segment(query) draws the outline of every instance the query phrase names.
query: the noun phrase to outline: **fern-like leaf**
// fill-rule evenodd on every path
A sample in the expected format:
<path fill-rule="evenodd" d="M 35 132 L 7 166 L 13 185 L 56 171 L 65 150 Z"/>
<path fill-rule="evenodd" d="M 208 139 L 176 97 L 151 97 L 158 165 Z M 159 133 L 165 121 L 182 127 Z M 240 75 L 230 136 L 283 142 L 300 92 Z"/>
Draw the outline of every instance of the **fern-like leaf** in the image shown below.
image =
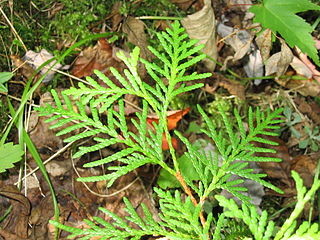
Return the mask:
<path fill-rule="evenodd" d="M 225 127 L 225 132 L 217 130 L 214 123 L 202 109 L 201 107 L 198 108 L 209 129 L 202 131 L 212 139 L 216 147 L 216 153 L 200 151 L 189 143 L 189 141 L 178 132 L 176 134 L 186 146 L 188 150 L 185 154 L 192 163 L 199 177 L 203 191 L 185 177 L 190 186 L 199 196 L 203 200 L 215 189 L 224 189 L 228 191 L 244 202 L 249 203 L 250 199 L 241 192 L 247 192 L 247 188 L 236 186 L 244 180 L 230 180 L 231 175 L 236 175 L 240 177 L 250 179 L 276 191 L 281 192 L 281 190 L 262 179 L 267 175 L 254 173 L 253 170 L 247 167 L 249 161 L 280 161 L 280 159 L 272 157 L 258 157 L 253 154 L 263 152 L 274 152 L 267 148 L 255 147 L 251 142 L 258 141 L 273 145 L 277 143 L 257 136 L 264 133 L 269 129 L 274 127 L 274 123 L 278 123 L 280 118 L 281 109 L 272 112 L 268 111 L 266 115 L 258 110 L 255 112 L 249 109 L 249 124 L 251 128 L 247 134 L 244 128 L 244 124 L 238 112 L 234 110 L 238 128 L 234 127 L 220 106 L 219 111 L 222 116 Z M 228 136 L 227 140 L 224 136 Z"/>
<path fill-rule="evenodd" d="M 40 115 L 53 115 L 47 121 L 53 123 L 52 128 L 65 127 L 57 135 L 73 134 L 64 141 L 67 142 L 81 140 L 91 136 L 95 142 L 92 146 L 81 146 L 73 156 L 77 158 L 85 154 L 102 149 L 111 145 L 120 143 L 126 148 L 111 156 L 86 164 L 85 167 L 91 167 L 110 163 L 118 160 L 122 163 L 116 167 L 109 166 L 110 173 L 102 176 L 95 176 L 87 178 L 80 178 L 81 181 L 89 181 L 108 180 L 108 187 L 119 177 L 140 166 L 149 163 L 158 164 L 174 173 L 163 160 L 162 141 L 163 135 L 168 133 L 167 120 L 167 113 L 170 101 L 179 94 L 199 88 L 203 85 L 201 84 L 186 86 L 183 82 L 206 78 L 212 74 L 186 73 L 187 68 L 205 58 L 205 54 L 198 54 L 204 45 L 195 46 L 196 40 L 190 40 L 178 21 L 164 32 L 156 34 L 165 52 L 160 52 L 150 46 L 150 50 L 159 60 L 151 63 L 139 57 L 140 51 L 136 46 L 129 57 L 121 51 L 117 53 L 118 58 L 123 61 L 127 68 L 121 74 L 116 68 L 109 68 L 119 84 L 117 85 L 106 76 L 97 70 L 94 71 L 97 76 L 106 86 L 102 85 L 96 80 L 90 77 L 86 78 L 87 84 L 79 83 L 78 87 L 73 87 L 63 92 L 61 98 L 54 90 L 52 93 L 56 106 L 49 105 L 38 108 Z M 138 120 L 131 120 L 138 133 L 134 133 L 128 127 L 124 107 L 123 96 L 126 94 L 136 95 L 142 99 L 143 107 L 142 114 L 137 113 Z M 143 63 L 155 84 L 148 84 L 142 81 L 138 73 L 138 66 L 139 60 Z M 154 131 L 148 130 L 146 122 L 149 109 L 159 117 L 159 123 L 153 126 Z M 101 119 L 101 114 L 107 114 L 106 124 Z M 164 83 L 163 78 L 167 78 L 168 84 Z M 181 87 L 176 87 L 179 82 Z M 155 63 L 160 61 L 160 65 Z"/>
<path fill-rule="evenodd" d="M 63 230 L 71 233 L 67 238 L 81 237 L 78 239 L 90 239 L 94 237 L 100 237 L 100 239 L 140 239 L 144 236 L 152 235 L 153 236 L 164 236 L 170 239 L 181 240 L 195 240 L 193 239 L 207 240 L 209 236 L 209 231 L 212 220 L 212 214 L 208 216 L 205 228 L 202 228 L 198 218 L 200 206 L 195 207 L 188 197 L 185 201 L 181 201 L 181 197 L 178 192 L 173 196 L 158 189 L 154 189 L 160 198 L 160 202 L 162 214 L 160 214 L 161 221 L 155 220 L 152 214 L 144 204 L 141 205 L 144 215 L 143 217 L 139 215 L 129 200 L 125 198 L 123 199 L 126 206 L 124 210 L 128 213 L 128 216 L 123 219 L 108 210 L 104 208 L 98 208 L 104 213 L 112 219 L 112 222 L 107 222 L 101 218 L 97 217 L 93 217 L 93 221 L 85 220 L 85 222 L 88 226 L 88 228 L 80 229 L 64 225 L 56 221 L 50 220 L 50 223 Z M 132 228 L 128 223 L 133 223 L 139 228 Z"/>
<path fill-rule="evenodd" d="M 268 216 L 266 211 L 263 211 L 261 217 L 257 212 L 256 208 L 253 206 L 248 207 L 244 203 L 240 209 L 233 199 L 226 199 L 224 196 L 218 195 L 215 196 L 219 203 L 219 205 L 225 208 L 224 214 L 226 217 L 235 218 L 241 219 L 249 228 L 254 237 L 255 240 L 267 240 L 271 237 L 274 227 L 274 221 L 267 221 Z"/>

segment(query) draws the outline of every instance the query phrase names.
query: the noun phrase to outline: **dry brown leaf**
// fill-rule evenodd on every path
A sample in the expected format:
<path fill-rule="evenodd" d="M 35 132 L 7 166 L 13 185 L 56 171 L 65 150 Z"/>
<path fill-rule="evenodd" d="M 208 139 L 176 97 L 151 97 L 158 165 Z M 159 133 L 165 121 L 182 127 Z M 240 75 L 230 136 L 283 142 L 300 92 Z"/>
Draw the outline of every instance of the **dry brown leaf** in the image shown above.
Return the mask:
<path fill-rule="evenodd" d="M 245 98 L 245 90 L 244 86 L 237 82 L 233 80 L 227 78 L 220 74 L 216 74 L 216 78 L 210 78 L 213 80 L 209 82 L 214 84 L 211 87 L 209 84 L 205 84 L 203 90 L 211 94 L 214 94 L 217 88 L 220 87 L 221 87 L 227 90 L 230 94 L 238 97 L 239 99 L 244 100 Z"/>
<path fill-rule="evenodd" d="M 251 36 L 248 41 L 244 42 L 236 51 L 234 56 L 233 61 L 236 61 L 242 59 L 250 50 L 253 38 Z"/>
<path fill-rule="evenodd" d="M 49 117 L 39 116 L 38 112 L 34 111 L 31 114 L 29 121 L 29 126 L 28 131 L 29 135 L 35 146 L 38 150 L 40 154 L 43 159 L 49 158 L 52 154 L 56 152 L 64 146 L 63 139 L 69 137 L 73 134 L 79 133 L 79 129 L 71 133 L 66 134 L 62 136 L 56 136 L 57 132 L 61 131 L 66 127 L 72 125 L 74 123 L 68 123 L 61 127 L 53 129 L 49 127 L 58 122 L 56 120 L 48 123 L 44 121 Z M 40 106 L 44 106 L 44 105 L 48 104 L 55 107 L 55 102 L 51 94 L 48 92 L 40 96 Z M 56 89 L 61 100 L 62 98 L 61 93 L 61 89 Z M 65 162 L 65 167 L 71 168 Z M 49 167 L 53 170 L 56 166 Z M 64 104 L 63 100 L 62 102 L 63 106 Z"/>
<path fill-rule="evenodd" d="M 316 163 L 317 159 L 312 159 L 310 156 L 306 155 L 296 156 L 292 161 L 291 170 L 293 170 L 297 172 L 303 180 L 304 185 L 307 187 L 311 187 L 311 186 L 313 182 L 315 172 L 317 165 Z"/>
<path fill-rule="evenodd" d="M 294 56 L 293 60 L 290 65 L 296 72 L 297 74 L 305 77 L 309 79 L 311 79 L 313 76 L 313 74 L 311 70 L 301 61 L 298 57 Z"/>
<path fill-rule="evenodd" d="M 216 35 L 215 32 L 216 25 L 214 13 L 211 4 L 211 0 L 204 0 L 204 7 L 199 11 L 195 13 L 184 18 L 181 22 L 183 26 L 186 30 L 190 37 L 190 38 L 199 40 L 199 44 L 204 44 L 205 46 L 201 51 L 206 54 L 215 60 L 217 59 Z M 207 58 L 203 60 L 206 67 L 209 71 L 214 71 L 216 63 L 213 61 Z"/>
<path fill-rule="evenodd" d="M 0 234 L 4 233 L 5 234 L 15 234 L 17 238 L 12 239 L 24 238 L 28 238 L 28 222 L 31 211 L 31 205 L 28 199 L 18 190 L 16 186 L 12 185 L 8 185 L 0 188 L 0 195 L 4 196 L 4 197 L 8 198 L 12 206 L 12 210 L 7 218 L 2 223 L 2 229 L 6 232 L 0 232 Z"/>
<path fill-rule="evenodd" d="M 29 134 L 31 139 L 35 145 L 38 150 L 40 150 L 40 152 L 44 152 L 45 149 L 49 149 L 52 151 L 56 151 L 63 147 L 63 140 L 61 137 L 57 137 L 56 135 L 57 131 L 49 128 L 52 124 L 44 122 L 48 118 L 46 117 L 40 117 L 37 112 L 32 112 L 30 119 L 31 124 L 35 127 L 30 128 L 30 130 Z M 51 155 L 50 152 L 49 155 Z"/>
<path fill-rule="evenodd" d="M 122 31 L 128 35 L 128 41 L 137 46 L 140 48 L 140 53 L 142 58 L 149 60 L 150 60 L 152 55 L 150 51 L 148 50 L 147 45 L 148 47 L 147 37 L 145 33 L 145 26 L 144 22 L 140 20 L 133 17 L 128 17 L 124 23 L 123 24 Z"/>
<path fill-rule="evenodd" d="M 225 78 L 221 79 L 220 80 L 218 83 L 218 86 L 225 88 L 230 94 L 238 97 L 239 99 L 244 100 L 245 100 L 245 87 L 239 83 L 233 80 Z"/>
<path fill-rule="evenodd" d="M 314 101 L 310 102 L 310 103 L 305 101 L 303 98 L 298 97 L 294 99 L 295 104 L 296 102 L 297 107 L 301 113 L 306 114 L 316 125 L 320 125 L 320 106 Z"/>
<path fill-rule="evenodd" d="M 271 37 L 272 35 L 272 31 L 269 29 L 267 29 L 262 32 L 262 33 L 257 36 L 255 40 L 259 48 L 263 62 L 264 62 L 269 58 L 272 45 Z"/>
<path fill-rule="evenodd" d="M 159 31 L 164 31 L 168 28 L 170 27 L 167 21 L 163 20 L 158 20 L 154 22 L 154 24 L 155 28 L 161 30 Z"/>
<path fill-rule="evenodd" d="M 32 230 L 32 234 L 33 238 L 38 240 L 53 239 L 54 234 L 52 234 L 48 231 L 48 227 L 49 221 L 54 215 L 54 209 L 51 195 L 47 195 L 46 197 L 41 200 L 39 204 L 38 204 L 32 209 L 31 214 L 29 221 L 33 226 Z"/>
<path fill-rule="evenodd" d="M 228 0 L 226 1 L 230 8 L 241 9 L 243 11 L 247 11 L 250 6 L 252 5 L 252 1 L 250 0 Z"/>
<path fill-rule="evenodd" d="M 320 84 L 317 82 L 311 79 L 294 79 L 289 76 L 287 77 L 289 78 L 283 78 L 275 79 L 276 82 L 280 85 L 286 88 L 291 89 L 300 93 L 301 95 L 306 96 L 313 96 L 311 97 L 319 96 L 320 94 Z"/>
<path fill-rule="evenodd" d="M 252 50 L 251 49 L 253 37 L 247 30 L 241 30 L 228 26 L 227 25 L 223 23 L 219 23 L 217 29 L 218 34 L 223 38 L 224 42 L 231 46 L 232 48 L 235 52 L 234 56 L 231 58 L 234 61 L 238 60 L 242 58 L 248 53 Z"/>
<path fill-rule="evenodd" d="M 31 78 L 33 75 L 35 71 L 31 66 L 31 65 L 21 58 L 19 56 L 15 55 L 11 55 L 10 57 L 12 61 L 13 66 L 17 67 L 20 74 L 26 78 L 27 79 Z M 37 75 L 34 81 L 39 78 L 39 75 Z"/>
<path fill-rule="evenodd" d="M 170 0 L 171 2 L 175 4 L 180 8 L 183 10 L 187 10 L 188 9 L 192 6 L 194 6 L 195 9 L 200 10 L 203 6 L 203 0 Z"/>
<path fill-rule="evenodd" d="M 278 77 L 284 75 L 289 66 L 293 59 L 293 55 L 291 50 L 287 45 L 284 40 L 280 39 L 281 43 L 281 51 L 273 55 L 267 60 L 265 68 L 266 72 L 265 75 L 268 76 L 274 74 Z"/>
<path fill-rule="evenodd" d="M 71 73 L 75 76 L 81 78 L 87 76 L 89 76 L 93 74 L 93 70 L 96 69 L 101 71 L 106 68 L 106 63 L 104 62 L 108 61 L 108 59 L 112 58 L 112 48 L 108 43 L 107 44 L 105 39 L 99 39 L 98 44 L 93 47 L 89 47 L 85 49 L 80 53 L 75 62 L 72 69 Z"/>
<path fill-rule="evenodd" d="M 77 77 L 81 78 L 87 76 L 93 75 L 93 70 L 96 69 L 102 72 L 110 78 L 115 84 L 119 84 L 116 80 L 111 74 L 109 68 L 112 67 L 116 68 L 121 73 L 125 66 L 116 56 L 116 52 L 120 50 L 112 46 L 108 43 L 106 39 L 102 38 L 98 40 L 98 43 L 93 47 L 89 47 L 85 49 L 80 53 L 75 62 L 71 71 L 71 73 Z"/>
<path fill-rule="evenodd" d="M 122 3 L 120 2 L 115 2 L 113 6 L 112 7 L 111 13 L 112 19 L 112 31 L 116 31 L 118 28 L 123 19 L 123 17 L 120 13 L 120 9 L 122 5 Z"/>
<path fill-rule="evenodd" d="M 299 58 L 304 65 L 308 68 L 311 73 L 312 78 L 319 82 L 320 84 L 320 72 L 318 71 L 316 66 L 309 60 L 308 56 L 304 53 L 297 47 L 295 47 L 295 52 L 298 54 Z"/>
<path fill-rule="evenodd" d="M 9 233 L 11 232 L 4 230 L 6 229 L 0 229 L 0 236 L 1 236 L 6 240 L 26 240 L 26 238 L 22 238 L 20 237 L 15 234 Z"/>

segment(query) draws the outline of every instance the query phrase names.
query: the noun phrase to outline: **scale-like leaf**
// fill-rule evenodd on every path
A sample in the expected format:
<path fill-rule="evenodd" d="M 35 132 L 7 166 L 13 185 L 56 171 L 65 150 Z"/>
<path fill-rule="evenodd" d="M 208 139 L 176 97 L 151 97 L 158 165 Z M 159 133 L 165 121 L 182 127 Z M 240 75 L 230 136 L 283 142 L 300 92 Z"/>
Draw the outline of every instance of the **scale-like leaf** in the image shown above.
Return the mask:
<path fill-rule="evenodd" d="M 305 53 L 318 65 L 320 65 L 320 63 L 315 46 L 315 42 L 310 34 L 313 30 L 312 26 L 303 19 L 295 14 L 309 10 L 320 10 L 320 6 L 312 3 L 308 0 L 264 0 L 262 4 L 255 5 L 250 8 L 250 11 L 254 13 L 255 17 L 254 21 L 261 23 L 262 27 L 269 28 L 274 32 L 279 32 L 289 45 L 291 47 L 297 46 Z"/>

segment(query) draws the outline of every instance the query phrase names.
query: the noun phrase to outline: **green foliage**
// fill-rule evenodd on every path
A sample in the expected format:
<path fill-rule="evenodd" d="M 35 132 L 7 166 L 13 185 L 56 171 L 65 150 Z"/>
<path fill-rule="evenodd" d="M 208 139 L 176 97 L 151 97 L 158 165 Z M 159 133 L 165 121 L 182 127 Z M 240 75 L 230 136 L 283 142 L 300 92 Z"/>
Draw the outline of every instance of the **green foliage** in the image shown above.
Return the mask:
<path fill-rule="evenodd" d="M 167 121 L 167 112 L 170 104 L 177 95 L 202 87 L 202 83 L 192 83 L 191 81 L 208 77 L 209 73 L 186 72 L 189 67 L 202 60 L 206 56 L 198 52 L 204 47 L 189 39 L 177 20 L 168 30 L 156 34 L 165 52 L 160 52 L 154 48 L 148 47 L 158 60 L 151 63 L 139 57 L 139 49 L 135 48 L 128 58 L 122 51 L 117 55 L 127 67 L 122 74 L 112 67 L 110 70 L 121 86 L 117 85 L 99 71 L 94 72 L 107 87 L 102 86 L 91 77 L 87 77 L 88 84 L 79 83 L 77 88 L 73 87 L 62 92 L 62 98 L 53 90 L 55 106 L 48 105 L 37 108 L 41 115 L 49 115 L 48 123 L 55 121 L 51 128 L 66 127 L 57 134 L 62 135 L 79 130 L 81 131 L 65 139 L 65 143 L 90 137 L 96 142 L 91 146 L 80 147 L 73 157 L 77 158 L 89 153 L 120 143 L 124 147 L 114 154 L 99 160 L 86 163 L 83 167 L 107 166 L 106 175 L 78 178 L 79 181 L 95 181 L 106 180 L 107 186 L 111 186 L 115 180 L 145 164 L 158 164 L 179 182 L 187 196 L 181 194 L 179 189 L 173 193 L 154 188 L 159 200 L 160 210 L 159 221 L 155 220 L 153 214 L 142 204 L 143 216 L 139 216 L 128 199 L 124 199 L 128 216 L 123 219 L 105 209 L 99 209 L 114 220 L 109 223 L 95 216 L 92 222 L 86 219 L 89 229 L 78 229 L 63 225 L 56 221 L 51 221 L 55 226 L 71 233 L 70 238 L 79 236 L 85 239 L 99 236 L 103 239 L 140 239 L 145 235 L 164 236 L 170 239 L 223 239 L 221 232 L 226 218 L 234 216 L 241 217 L 245 224 L 249 223 L 249 218 L 253 218 L 249 231 L 258 231 L 252 235 L 262 238 L 270 235 L 270 227 L 265 213 L 260 217 L 250 205 L 248 197 L 242 193 L 248 189 L 237 186 L 244 180 L 231 180 L 232 175 L 253 180 L 276 191 L 282 192 L 261 178 L 267 175 L 253 173 L 253 169 L 248 168 L 248 161 L 281 161 L 277 158 L 254 156 L 255 152 L 274 153 L 273 149 L 254 147 L 253 142 L 275 145 L 273 141 L 262 139 L 262 135 L 277 135 L 271 131 L 278 129 L 281 122 L 281 109 L 264 113 L 257 109 L 248 111 L 248 131 L 246 131 L 244 123 L 238 112 L 234 111 L 236 125 L 232 124 L 222 107 L 218 106 L 223 125 L 220 130 L 199 105 L 198 109 L 207 127 L 201 131 L 210 138 L 215 146 L 215 153 L 208 153 L 193 144 L 176 130 L 175 133 L 187 147 L 187 152 L 179 159 L 173 147 Z M 231 213 L 223 214 L 216 220 L 210 212 L 205 218 L 203 214 L 205 201 L 219 189 L 225 189 L 243 201 L 244 207 L 239 210 L 233 201 L 228 202 Z M 129 129 L 125 112 L 125 106 L 123 98 L 124 94 L 132 94 L 141 98 L 142 111 L 136 113 L 136 118 L 129 119 L 138 131 L 133 132 Z M 138 73 L 138 61 L 144 65 L 154 84 L 148 84 L 141 79 Z M 165 159 L 162 146 L 163 135 L 168 141 L 171 163 Z M 147 127 L 147 117 L 150 111 L 160 120 L 153 124 L 153 130 Z M 192 166 L 197 177 L 192 176 L 182 169 Z M 128 223 L 133 223 L 139 227 L 134 229 Z M 227 201 L 217 197 L 222 203 Z"/>
<path fill-rule="evenodd" d="M 315 223 L 311 225 L 307 222 L 306 221 L 302 223 L 296 231 L 296 233 L 289 238 L 287 239 L 290 240 L 298 240 L 296 239 L 305 240 L 320 239 L 320 235 L 319 224 Z"/>
<path fill-rule="evenodd" d="M 162 135 L 166 133 L 167 139 L 172 139 L 168 131 L 166 117 L 169 104 L 175 96 L 181 93 L 193 90 L 202 86 L 200 83 L 188 86 L 183 82 L 204 78 L 212 74 L 199 74 L 195 72 L 188 75 L 185 74 L 187 68 L 204 58 L 205 54 L 200 54 L 194 57 L 189 58 L 204 46 L 194 46 L 197 41 L 186 41 L 187 35 L 176 21 L 171 29 L 167 29 L 167 32 L 157 34 L 159 40 L 166 50 L 166 54 L 161 53 L 149 46 L 150 51 L 162 61 L 161 66 L 140 59 L 155 82 L 155 87 L 143 82 L 139 76 L 137 67 L 139 58 L 139 48 L 135 48 L 128 59 L 122 51 L 117 55 L 129 68 L 124 70 L 125 78 L 114 68 L 109 69 L 122 85 L 122 88 L 116 85 L 107 77 L 98 71 L 94 72 L 108 87 L 104 87 L 92 78 L 88 77 L 89 86 L 79 82 L 79 88 L 71 88 L 63 92 L 64 106 L 56 93 L 53 89 L 52 94 L 56 103 L 56 107 L 48 105 L 39 109 L 41 115 L 56 114 L 46 121 L 58 120 L 51 128 L 59 127 L 76 120 L 78 122 L 60 131 L 57 135 L 62 135 L 84 127 L 89 130 L 65 139 L 65 143 L 100 134 L 107 134 L 109 138 L 94 137 L 96 144 L 89 147 L 80 147 L 74 157 L 80 157 L 86 153 L 96 151 L 114 144 L 120 143 L 128 147 L 116 154 L 94 162 L 88 163 L 83 167 L 92 167 L 118 160 L 124 165 L 108 167 L 113 172 L 105 175 L 78 179 L 82 181 L 91 181 L 108 180 L 108 187 L 119 177 L 147 163 L 159 164 L 168 170 L 174 172 L 163 162 L 162 147 Z M 138 131 L 138 135 L 128 130 L 123 101 L 121 97 L 125 94 L 136 95 L 143 99 L 143 112 L 137 114 L 138 121 L 132 120 Z M 155 112 L 159 117 L 159 124 L 155 126 L 155 132 L 147 130 L 146 119 L 149 110 Z M 103 124 L 99 115 L 107 110 L 108 114 L 107 126 Z M 77 98 L 76 107 L 71 102 L 70 96 Z M 114 110 L 114 105 L 118 99 L 119 112 Z M 168 79 L 169 84 L 165 85 L 161 79 L 164 77 Z M 85 110 L 86 104 L 90 106 L 90 115 Z"/>
<path fill-rule="evenodd" d="M 242 220 L 249 228 L 254 237 L 255 240 L 262 240 L 262 239 L 266 240 L 270 238 L 272 234 L 274 227 L 274 221 L 267 221 L 268 216 L 266 211 L 262 211 L 261 217 L 257 212 L 256 208 L 253 206 L 249 207 L 243 203 L 242 208 L 239 208 L 235 201 L 232 199 L 226 199 L 225 197 L 217 195 L 216 198 L 219 202 L 219 205 L 225 208 L 224 215 L 230 218 L 237 218 Z"/>
<path fill-rule="evenodd" d="M 294 14 L 301 12 L 312 10 L 320 10 L 320 6 L 310 2 L 309 0 L 264 0 L 262 4 L 255 5 L 250 8 L 250 11 L 254 13 L 255 17 L 254 21 L 260 23 L 265 28 L 270 28 L 273 32 L 278 33 L 284 38 L 291 48 L 292 47 L 297 46 L 305 53 L 318 65 L 320 65 L 320 63 L 317 51 L 315 47 L 315 42 L 310 34 L 313 30 L 312 26 L 303 19 Z"/>
<path fill-rule="evenodd" d="M 1 72 L 0 75 L 0 92 L 7 92 L 8 90 L 4 84 L 5 83 L 10 80 L 13 76 L 14 75 L 10 72 Z"/>
<path fill-rule="evenodd" d="M 88 0 L 78 0 L 75 5 L 75 2 L 71 0 L 60 0 L 60 3 L 63 4 L 63 8 L 55 14 L 53 18 L 50 22 L 49 26 L 46 31 L 42 34 L 42 41 L 48 41 L 51 37 L 57 36 L 61 39 L 67 40 L 71 42 L 78 38 L 82 39 L 92 34 L 90 30 L 90 26 L 96 22 L 103 19 L 107 15 L 110 8 L 109 4 L 107 4 L 102 0 L 86 1 Z"/>
<path fill-rule="evenodd" d="M 313 152 L 318 151 L 319 147 L 320 137 L 319 131 L 319 127 L 310 128 L 309 126 L 304 126 L 304 131 L 306 135 L 307 136 L 301 136 L 301 133 L 294 128 L 294 125 L 303 121 L 301 117 L 298 113 L 294 112 L 293 114 L 291 108 L 286 107 L 285 109 L 284 107 L 284 114 L 286 118 L 286 124 L 289 129 L 295 138 L 299 139 L 299 145 L 298 145 L 300 149 L 306 149 L 310 148 Z"/>
<path fill-rule="evenodd" d="M 184 154 L 177 159 L 177 160 L 182 175 L 186 177 L 191 181 L 196 181 L 200 180 L 200 178 L 198 174 L 193 165 L 192 161 L 190 161 L 187 155 L 185 154 Z M 167 171 L 165 169 L 161 169 L 159 175 L 157 182 L 157 183 L 160 187 L 164 189 L 171 188 L 176 188 L 181 187 L 180 183 L 179 182 L 176 178 L 176 177 L 172 175 Z M 193 143 L 193 147 L 198 151 L 204 147 L 208 143 L 203 140 L 204 139 L 199 139 Z"/>
<path fill-rule="evenodd" d="M 320 180 L 316 178 L 311 188 L 308 192 L 304 186 L 302 180 L 298 174 L 293 171 L 292 175 L 295 181 L 298 194 L 298 201 L 292 213 L 274 237 L 275 240 L 286 239 L 313 239 L 315 240 L 320 238 L 320 231 L 317 222 L 311 225 L 307 222 L 304 222 L 296 229 L 297 224 L 296 219 L 302 211 L 305 205 L 320 187 Z M 225 208 L 223 215 L 226 217 L 238 219 L 242 220 L 249 228 L 255 240 L 267 240 L 272 238 L 275 227 L 275 222 L 268 220 L 268 213 L 264 210 L 260 216 L 254 206 L 248 207 L 244 203 L 240 209 L 233 199 L 226 199 L 225 197 L 217 195 L 216 198 L 221 206 Z"/>
<path fill-rule="evenodd" d="M 254 141 L 272 145 L 278 145 L 275 142 L 261 138 L 259 135 L 266 135 L 275 136 L 276 134 L 268 130 L 280 128 L 276 124 L 283 122 L 280 118 L 281 108 L 271 113 L 269 110 L 266 114 L 257 109 L 254 113 L 250 107 L 248 115 L 249 132 L 246 133 L 243 122 L 236 108 L 234 112 L 237 122 L 237 127 L 236 131 L 220 106 L 219 110 L 222 117 L 226 134 L 222 131 L 218 131 L 212 120 L 204 112 L 200 106 L 198 108 L 207 126 L 208 130 L 203 130 L 204 133 L 212 139 L 216 147 L 216 154 L 210 153 L 205 153 L 203 149 L 200 153 L 186 138 L 176 131 L 176 133 L 187 147 L 188 151 L 185 153 L 193 164 L 200 178 L 200 186 L 194 185 L 191 180 L 184 176 L 192 188 L 201 198 L 205 198 L 215 189 L 225 189 L 243 201 L 248 203 L 249 198 L 241 193 L 247 189 L 235 186 L 243 182 L 243 180 L 227 181 L 233 175 L 237 175 L 241 177 L 253 180 L 267 187 L 279 192 L 281 191 L 262 179 L 266 174 L 255 174 L 252 169 L 247 169 L 248 161 L 262 162 L 271 161 L 281 161 L 281 159 L 270 157 L 262 157 L 254 156 L 254 153 L 264 152 L 265 153 L 273 153 L 274 151 L 267 148 L 255 147 L 253 144 Z"/>
<path fill-rule="evenodd" d="M 13 143 L 11 142 L 1 145 L 0 146 L 0 163 L 1 161 L 0 168 L 0 173 L 4 172 L 8 169 L 14 167 L 14 165 L 13 164 L 20 161 L 22 156 L 24 153 L 24 152 L 19 145 L 13 145 Z"/>
<path fill-rule="evenodd" d="M 301 122 L 302 120 L 301 116 L 297 113 L 296 112 L 292 112 L 292 109 L 288 107 L 285 107 L 283 113 L 286 118 L 286 124 L 290 131 L 293 135 L 294 137 L 299 138 L 301 137 L 301 135 L 294 127 L 294 125 Z"/>
<path fill-rule="evenodd" d="M 72 238 L 78 236 L 84 236 L 79 239 L 88 239 L 99 236 L 103 239 L 121 240 L 126 239 L 139 239 L 143 236 L 151 235 L 155 236 L 165 236 L 171 239 L 180 240 L 187 240 L 198 239 L 207 240 L 208 238 L 209 227 L 212 220 L 212 215 L 210 214 L 207 218 L 207 225 L 203 228 L 198 220 L 198 216 L 201 209 L 200 206 L 195 208 L 189 197 L 184 201 L 181 200 L 180 192 L 176 191 L 174 196 L 168 192 L 164 192 L 161 190 L 155 188 L 156 193 L 160 198 L 160 206 L 162 210 L 162 213 L 157 221 L 154 219 L 153 215 L 144 204 L 141 205 L 144 216 L 142 217 L 138 215 L 129 200 L 125 198 L 123 199 L 126 206 L 125 210 L 128 214 L 125 220 L 120 218 L 108 210 L 100 207 L 101 211 L 114 220 L 110 223 L 98 217 L 93 217 L 94 221 L 84 220 L 89 227 L 88 229 L 79 229 L 72 227 L 66 226 L 55 221 L 49 221 L 54 225 L 64 230 L 73 233 L 67 237 Z M 128 222 L 136 224 L 140 229 L 130 227 Z M 102 227 L 98 226 L 99 223 Z"/>
<path fill-rule="evenodd" d="M 143 4 L 132 1 L 123 1 L 119 10 L 120 13 L 125 16 L 163 16 L 164 18 L 170 16 L 179 16 L 183 14 L 179 8 L 169 0 L 143 0 Z M 119 1 L 113 0 L 110 2 L 117 2 Z"/>
<path fill-rule="evenodd" d="M 299 148 L 304 149 L 310 147 L 313 152 L 318 151 L 319 147 L 320 140 L 319 127 L 315 127 L 314 129 L 309 128 L 311 127 L 305 126 L 304 125 L 304 130 L 307 135 L 307 138 L 299 142 Z"/>

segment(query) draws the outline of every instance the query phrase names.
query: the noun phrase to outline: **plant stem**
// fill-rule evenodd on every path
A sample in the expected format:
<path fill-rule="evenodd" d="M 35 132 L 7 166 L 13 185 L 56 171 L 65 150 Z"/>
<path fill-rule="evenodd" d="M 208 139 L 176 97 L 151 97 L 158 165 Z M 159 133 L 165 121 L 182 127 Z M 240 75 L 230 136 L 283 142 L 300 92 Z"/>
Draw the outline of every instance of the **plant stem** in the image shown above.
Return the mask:
<path fill-rule="evenodd" d="M 175 175 L 175 176 L 179 182 L 182 186 L 185 192 L 190 198 L 192 202 L 196 207 L 198 204 L 197 200 L 195 199 L 191 191 L 191 190 L 186 183 L 183 177 L 182 176 L 180 171 L 177 171 Z M 203 215 L 202 211 L 201 210 L 199 215 L 202 226 L 204 227 L 206 223 L 206 221 Z"/>

